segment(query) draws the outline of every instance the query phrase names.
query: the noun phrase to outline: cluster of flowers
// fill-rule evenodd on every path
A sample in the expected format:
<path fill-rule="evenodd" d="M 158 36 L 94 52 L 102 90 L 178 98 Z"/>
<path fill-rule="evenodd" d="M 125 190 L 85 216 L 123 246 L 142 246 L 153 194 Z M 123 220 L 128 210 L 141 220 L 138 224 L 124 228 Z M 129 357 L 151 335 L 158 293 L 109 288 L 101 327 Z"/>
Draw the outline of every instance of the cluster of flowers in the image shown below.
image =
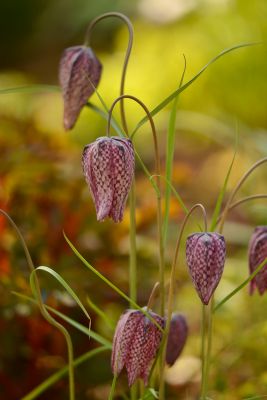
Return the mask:
<path fill-rule="evenodd" d="M 83 171 L 94 202 L 98 221 L 102 221 L 109 217 L 119 223 L 122 219 L 127 198 L 134 175 L 134 149 L 131 140 L 127 138 L 109 137 L 101 137 L 84 148 L 82 160 Z M 127 310 L 120 318 L 114 336 L 112 356 L 112 371 L 117 376 L 125 366 L 128 376 L 128 382 L 130 386 L 140 377 L 147 383 L 151 364 L 157 353 L 161 343 L 166 320 L 162 317 L 147 309 L 145 313 L 139 310 Z M 74 125 L 81 110 L 95 90 L 100 80 L 102 67 L 91 48 L 83 46 L 76 46 L 65 50 L 60 65 L 60 83 L 62 88 L 64 103 L 64 123 L 65 129 L 71 129 Z M 188 236 L 186 244 L 186 257 L 191 277 L 197 292 L 203 304 L 207 305 L 220 281 L 223 272 L 226 251 L 225 240 L 221 234 L 213 232 L 200 232 Z M 185 318 L 179 314 L 174 314 L 171 319 L 166 354 L 166 363 L 172 366 L 180 354 L 186 341 L 188 329 Z M 249 260 L 250 274 L 267 257 L 267 226 L 256 227 L 249 246 Z M 250 283 L 251 294 L 257 286 L 261 295 L 267 288 L 267 265 L 255 277 Z"/>

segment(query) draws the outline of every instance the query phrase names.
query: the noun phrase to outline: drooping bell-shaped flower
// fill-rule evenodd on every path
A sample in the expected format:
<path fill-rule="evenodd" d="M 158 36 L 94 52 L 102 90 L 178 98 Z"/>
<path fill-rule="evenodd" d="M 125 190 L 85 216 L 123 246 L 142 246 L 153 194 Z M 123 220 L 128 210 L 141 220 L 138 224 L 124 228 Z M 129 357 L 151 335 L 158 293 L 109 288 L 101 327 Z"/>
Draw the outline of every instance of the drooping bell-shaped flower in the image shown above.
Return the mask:
<path fill-rule="evenodd" d="M 207 233 L 194 233 L 187 238 L 186 247 L 186 258 L 192 280 L 199 296 L 202 302 L 207 305 L 219 282 L 222 275 L 225 261 L 225 255 L 226 251 L 225 240 L 223 236 L 215 232 Z"/>
<path fill-rule="evenodd" d="M 97 221 L 102 221 L 106 218 L 111 217 L 116 223 L 122 220 L 126 202 L 133 178 L 134 172 L 134 150 L 131 140 L 125 138 L 111 137 L 100 137 L 94 142 L 88 145 L 84 148 L 82 162 L 84 175 L 89 186 L 96 209 L 97 217 Z"/>
<path fill-rule="evenodd" d="M 166 351 L 166 362 L 169 366 L 173 365 L 181 353 L 185 345 L 187 338 L 188 332 L 188 328 L 186 320 L 184 316 L 180 314 L 173 314 L 171 319 Z"/>
<path fill-rule="evenodd" d="M 64 106 L 64 127 L 67 131 L 74 126 L 82 108 L 87 103 L 88 99 L 94 92 L 99 82 L 101 75 L 102 66 L 97 58 L 91 48 L 84 46 L 76 46 L 65 49 L 60 62 L 59 75 L 59 79 L 63 94 Z"/>
<path fill-rule="evenodd" d="M 145 386 L 148 382 L 148 378 L 152 360 L 154 359 L 161 343 L 162 335 L 162 331 L 139 310 L 127 310 L 120 318 L 117 325 L 114 336 L 113 341 L 112 356 L 111 361 L 112 371 L 114 375 L 119 375 L 123 368 L 125 367 L 127 372 L 129 387 L 139 378 L 144 380 Z M 166 321 L 161 317 L 151 311 L 148 311 L 151 316 L 163 329 Z"/>
<path fill-rule="evenodd" d="M 249 247 L 249 266 L 250 274 L 254 272 L 254 271 L 267 257 L 267 226 L 260 226 L 256 227 L 252 236 L 250 240 Z M 267 290 L 267 262 L 264 267 L 260 271 L 250 282 L 250 294 L 252 294 L 256 287 L 261 295 Z"/>

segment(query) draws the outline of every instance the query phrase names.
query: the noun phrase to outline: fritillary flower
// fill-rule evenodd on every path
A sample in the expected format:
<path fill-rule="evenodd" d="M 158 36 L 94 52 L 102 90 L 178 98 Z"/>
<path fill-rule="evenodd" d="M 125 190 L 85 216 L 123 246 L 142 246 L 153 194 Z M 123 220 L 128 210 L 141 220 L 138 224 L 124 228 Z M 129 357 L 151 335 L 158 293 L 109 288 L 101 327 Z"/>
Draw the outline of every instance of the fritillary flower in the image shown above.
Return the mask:
<path fill-rule="evenodd" d="M 262 263 L 267 257 L 267 226 L 259 226 L 256 227 L 252 236 L 250 240 L 249 247 L 249 266 L 250 274 L 254 272 L 258 265 Z M 256 287 L 261 295 L 267 290 L 267 262 L 259 273 L 250 281 L 250 294 L 252 294 Z"/>
<path fill-rule="evenodd" d="M 188 328 L 186 320 L 184 316 L 176 313 L 172 315 L 170 324 L 170 328 L 168 336 L 167 346 L 166 353 L 166 362 L 169 366 L 173 365 L 181 353 L 185 345 L 187 338 L 188 332 Z"/>
<path fill-rule="evenodd" d="M 129 139 L 114 137 L 100 137 L 94 142 L 86 146 L 83 152 L 82 164 L 84 174 L 92 195 L 96 210 L 98 221 L 102 221 L 108 217 L 112 218 L 116 223 L 122 220 L 126 202 L 130 189 L 134 174 L 134 151 L 132 143 Z"/>
<path fill-rule="evenodd" d="M 127 310 L 119 319 L 114 335 L 111 361 L 112 369 L 114 375 L 119 375 L 124 367 L 126 369 L 128 377 L 128 383 L 130 387 L 139 377 L 144 380 L 145 385 L 147 385 L 149 373 L 152 361 L 156 355 L 160 345 L 162 337 L 162 331 L 139 310 Z M 150 311 L 148 311 L 155 321 L 163 328 L 165 324 L 165 319 Z"/>
<path fill-rule="evenodd" d="M 195 233 L 188 237 L 186 245 L 186 258 L 192 280 L 199 296 L 202 302 L 207 305 L 217 286 L 218 285 L 222 275 L 225 261 L 226 248 L 225 244 L 225 240 L 223 236 L 214 232 L 209 233 L 207 232 Z"/>
<path fill-rule="evenodd" d="M 101 64 L 90 47 L 82 46 L 75 46 L 65 49 L 60 62 L 59 79 L 63 94 L 64 106 L 64 126 L 66 130 L 71 129 L 75 124 L 79 115 L 81 110 L 87 102 L 89 97 L 93 94 L 100 80 L 102 67 Z"/>

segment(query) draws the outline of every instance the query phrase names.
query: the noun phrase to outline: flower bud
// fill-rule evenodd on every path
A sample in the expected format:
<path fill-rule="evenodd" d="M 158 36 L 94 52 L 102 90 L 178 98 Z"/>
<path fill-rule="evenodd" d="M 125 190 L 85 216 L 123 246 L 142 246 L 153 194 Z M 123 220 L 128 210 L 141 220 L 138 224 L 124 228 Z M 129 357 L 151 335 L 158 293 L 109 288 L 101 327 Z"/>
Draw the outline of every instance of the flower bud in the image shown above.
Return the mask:
<path fill-rule="evenodd" d="M 123 368 L 125 367 L 127 372 L 129 387 L 139 378 L 144 380 L 145 385 L 147 385 L 151 363 L 159 348 L 162 337 L 162 333 L 158 327 L 151 321 L 139 310 L 127 310 L 119 319 L 114 335 L 111 361 L 112 369 L 114 375 L 119 375 Z M 155 321 L 163 328 L 165 324 L 165 319 L 150 311 L 148 311 Z"/>
<path fill-rule="evenodd" d="M 225 255 L 226 251 L 225 244 L 225 240 L 223 236 L 213 232 L 209 233 L 194 233 L 188 237 L 186 245 L 186 258 L 192 280 L 199 296 L 202 302 L 207 305 L 217 286 L 222 275 L 225 261 Z"/>
<path fill-rule="evenodd" d="M 254 272 L 257 267 L 267 258 L 267 226 L 260 226 L 256 227 L 252 236 L 250 240 L 249 247 L 249 266 L 250 274 Z M 252 294 L 256 287 L 261 295 L 267 290 L 267 262 L 264 267 L 260 271 L 250 282 L 250 294 Z"/>
<path fill-rule="evenodd" d="M 109 216 L 116 222 L 120 222 L 123 218 L 123 214 L 127 198 L 133 178 L 134 172 L 134 151 L 132 143 L 129 139 L 114 137 L 100 137 L 94 142 L 88 145 L 84 148 L 82 162 L 84 175 L 91 192 L 96 209 L 97 217 L 97 221 L 102 221 Z"/>
<path fill-rule="evenodd" d="M 170 324 L 170 328 L 168 337 L 166 353 L 166 362 L 169 366 L 173 365 L 181 353 L 183 349 L 187 339 L 188 331 L 188 327 L 184 316 L 176 313 L 172 316 Z"/>
<path fill-rule="evenodd" d="M 101 64 L 93 52 L 92 49 L 84 46 L 74 46 L 66 49 L 64 52 L 60 62 L 59 77 L 60 85 L 63 91 L 64 109 L 64 128 L 67 130 L 72 128 L 76 122 L 82 108 L 87 103 L 88 99 L 94 92 L 100 80 L 102 67 Z"/>

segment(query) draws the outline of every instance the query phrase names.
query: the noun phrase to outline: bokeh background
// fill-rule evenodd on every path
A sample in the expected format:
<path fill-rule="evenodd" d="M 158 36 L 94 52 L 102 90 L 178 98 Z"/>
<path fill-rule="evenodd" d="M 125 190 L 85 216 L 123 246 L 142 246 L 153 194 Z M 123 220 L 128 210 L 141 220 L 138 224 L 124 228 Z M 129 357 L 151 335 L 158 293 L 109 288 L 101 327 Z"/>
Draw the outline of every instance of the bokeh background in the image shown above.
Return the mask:
<path fill-rule="evenodd" d="M 80 263 L 67 246 L 62 234 L 63 229 L 88 261 L 126 292 L 128 291 L 129 213 L 127 208 L 123 223 L 115 225 L 111 222 L 97 223 L 92 201 L 81 171 L 81 155 L 84 145 L 105 134 L 106 122 L 88 109 L 84 109 L 74 129 L 64 133 L 62 121 L 63 109 L 61 94 L 43 87 L 31 93 L 18 92 L 0 94 L 0 204 L 15 220 L 27 241 L 35 264 L 51 266 L 69 282 L 85 303 L 88 295 L 114 322 L 128 305 Z M 265 42 L 267 33 L 267 2 L 263 0 L 100 0 L 23 0 L 0 0 L 0 90 L 37 84 L 58 85 L 58 64 L 64 48 L 83 43 L 86 27 L 91 19 L 105 11 L 121 11 L 131 18 L 135 29 L 134 45 L 126 80 L 126 92 L 139 97 L 151 110 L 178 86 L 183 67 L 183 53 L 187 59 L 186 82 L 213 57 L 227 47 L 246 42 Z M 251 164 L 267 154 L 267 61 L 265 44 L 231 52 L 213 65 L 180 96 L 177 115 L 173 184 L 188 207 L 199 201 L 206 206 L 210 217 L 233 154 L 238 132 L 238 152 L 229 184 L 230 189 Z M 27 266 L 21 246 L 7 222 L 0 217 L 0 280 L 1 284 L 0 357 L 0 399 L 18 400 L 66 363 L 66 346 L 60 334 L 43 320 L 36 307 L 17 298 L 12 291 L 30 295 Z M 249 296 L 246 287 L 217 313 L 215 321 L 210 398 L 228 400 L 258 398 L 267 395 L 266 348 L 267 332 L 266 311 L 266 296 Z M 180 361 L 167 371 L 168 398 L 195 399 L 200 379 L 199 360 L 201 306 L 190 281 L 182 252 L 178 263 L 176 308 L 187 316 L 190 335 Z M 137 162 L 136 168 L 138 273 L 138 302 L 144 305 L 158 276 L 158 253 L 156 237 L 156 202 L 153 188 Z M 228 256 L 222 281 L 217 291 L 216 300 L 221 299 L 247 277 L 247 245 L 254 226 L 267 224 L 266 200 L 247 203 L 230 214 L 225 229 Z M 104 66 L 99 91 L 108 105 L 118 96 L 121 70 L 127 41 L 127 30 L 119 20 L 112 18 L 97 24 L 92 37 L 92 46 Z M 107 399 L 111 381 L 110 354 L 106 352 L 77 368 L 77 399 Z M 42 276 L 43 295 L 47 302 L 83 324 L 87 323 L 63 289 L 50 279 Z M 175 241 L 184 212 L 173 197 L 166 253 L 166 279 L 168 279 Z M 153 172 L 154 158 L 151 133 L 147 123 L 135 136 L 135 145 L 148 169 Z M 263 165 L 247 182 L 238 197 L 266 192 L 267 171 Z M 164 165 L 170 105 L 155 118 L 160 144 L 161 161 Z M 70 327 L 77 356 L 98 345 L 91 339 Z M 68 395 L 67 377 L 42 394 L 39 399 L 66 399 Z M 113 331 L 87 306 L 92 316 L 92 328 L 111 340 Z M 129 102 L 126 106 L 128 124 L 133 128 L 143 116 L 142 110 Z M 118 382 L 118 393 L 125 388 L 125 375 Z M 193 220 L 186 233 L 197 230 L 197 219 Z M 94 95 L 91 101 L 101 107 L 98 98 Z M 113 113 L 119 121 L 119 108 Z"/>

